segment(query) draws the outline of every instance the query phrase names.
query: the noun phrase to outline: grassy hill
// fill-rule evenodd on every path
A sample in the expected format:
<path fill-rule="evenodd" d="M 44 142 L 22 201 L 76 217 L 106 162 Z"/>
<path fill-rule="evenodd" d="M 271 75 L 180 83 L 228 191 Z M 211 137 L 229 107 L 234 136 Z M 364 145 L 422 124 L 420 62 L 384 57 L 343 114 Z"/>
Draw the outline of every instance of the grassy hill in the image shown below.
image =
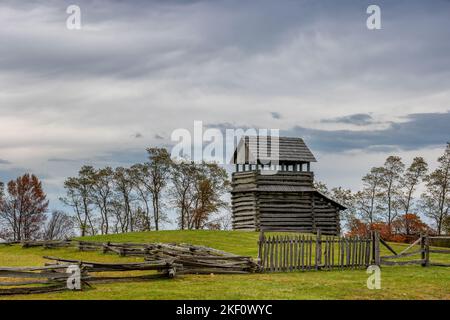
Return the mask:
<path fill-rule="evenodd" d="M 370 290 L 366 288 L 367 275 L 365 270 L 325 271 L 239 275 L 183 275 L 171 280 L 165 279 L 143 282 L 129 282 L 109 284 L 95 284 L 92 288 L 77 292 L 65 292 L 46 294 L 0 297 L 0 299 L 450 299 L 450 268 L 411 266 L 382 267 L 382 290 Z M 171 242 L 204 245 L 238 254 L 256 256 L 258 232 L 218 231 L 153 231 L 148 232 L 89 237 L 82 238 L 86 240 L 124 242 Z M 119 257 L 115 255 L 92 252 L 79 252 L 76 248 L 53 249 L 34 248 L 24 249 L 19 246 L 0 246 L 0 266 L 24 266 L 43 265 L 46 261 L 41 257 L 46 255 L 95 261 L 111 262 L 116 261 L 141 261 L 141 258 L 127 257 Z M 450 255 L 432 255 L 433 260 L 450 262 Z M 402 250 L 406 245 L 393 244 L 394 249 Z M 381 254 L 389 254 L 386 250 Z"/>

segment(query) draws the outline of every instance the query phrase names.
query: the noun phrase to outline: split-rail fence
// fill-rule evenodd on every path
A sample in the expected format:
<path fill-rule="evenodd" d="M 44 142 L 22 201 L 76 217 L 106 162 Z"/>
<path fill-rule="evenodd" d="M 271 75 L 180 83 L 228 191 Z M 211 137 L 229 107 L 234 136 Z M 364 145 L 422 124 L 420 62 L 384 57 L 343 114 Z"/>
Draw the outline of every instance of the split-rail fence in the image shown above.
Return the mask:
<path fill-rule="evenodd" d="M 437 261 L 436 260 L 432 261 L 432 258 L 437 256 L 432 256 L 432 254 L 450 254 L 450 249 L 436 247 L 432 246 L 435 240 L 446 241 L 450 241 L 450 236 L 435 236 L 421 235 L 418 239 L 403 250 L 398 253 L 384 241 L 380 239 L 382 244 L 386 246 L 392 255 L 380 257 L 382 265 L 420 265 L 425 267 L 432 266 L 450 267 L 450 264 Z"/>

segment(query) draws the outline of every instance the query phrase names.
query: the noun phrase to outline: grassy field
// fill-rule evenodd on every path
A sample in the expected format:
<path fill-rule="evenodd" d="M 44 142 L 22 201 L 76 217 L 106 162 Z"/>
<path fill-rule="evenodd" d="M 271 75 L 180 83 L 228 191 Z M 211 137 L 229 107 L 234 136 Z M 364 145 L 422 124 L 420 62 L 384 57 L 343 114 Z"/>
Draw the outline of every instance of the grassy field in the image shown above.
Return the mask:
<path fill-rule="evenodd" d="M 109 284 L 96 284 L 91 288 L 78 292 L 61 292 L 57 293 L 0 297 L 0 299 L 450 299 L 450 268 L 411 266 L 387 266 L 382 268 L 381 290 L 369 290 L 366 285 L 367 277 L 365 270 L 328 271 L 318 271 L 283 273 L 239 275 L 183 275 L 171 280 L 165 279 L 142 282 L 129 282 Z M 208 246 L 242 255 L 257 256 L 257 246 L 258 232 L 218 231 L 152 231 L 152 232 L 90 237 L 83 238 L 87 240 L 123 242 L 180 242 Z M 48 255 L 86 260 L 111 262 L 116 261 L 141 261 L 141 258 L 119 257 L 115 255 L 92 252 L 79 252 L 76 248 L 53 249 L 34 248 L 23 249 L 19 246 L 0 246 L 0 266 L 39 266 L 47 262 L 41 256 Z M 432 261 L 450 262 L 450 255 L 431 254 Z M 407 245 L 399 244 L 391 244 L 396 249 L 401 250 Z M 382 248 L 382 254 L 390 254 Z"/>

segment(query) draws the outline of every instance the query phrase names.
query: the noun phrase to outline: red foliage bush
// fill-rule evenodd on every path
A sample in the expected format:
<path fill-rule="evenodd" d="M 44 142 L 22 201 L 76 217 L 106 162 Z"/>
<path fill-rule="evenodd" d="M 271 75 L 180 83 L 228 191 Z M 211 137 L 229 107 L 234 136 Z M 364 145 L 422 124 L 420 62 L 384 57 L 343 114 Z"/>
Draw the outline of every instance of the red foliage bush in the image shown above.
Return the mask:
<path fill-rule="evenodd" d="M 350 223 L 350 231 L 345 235 L 350 236 L 368 237 L 372 230 L 379 232 L 381 238 L 387 241 L 398 242 L 404 242 L 408 243 L 414 241 L 422 233 L 432 234 L 433 230 L 428 225 L 422 221 L 418 215 L 414 214 L 406 214 L 400 216 L 393 221 L 390 226 L 387 223 L 383 222 L 366 223 L 358 219 L 353 219 Z"/>

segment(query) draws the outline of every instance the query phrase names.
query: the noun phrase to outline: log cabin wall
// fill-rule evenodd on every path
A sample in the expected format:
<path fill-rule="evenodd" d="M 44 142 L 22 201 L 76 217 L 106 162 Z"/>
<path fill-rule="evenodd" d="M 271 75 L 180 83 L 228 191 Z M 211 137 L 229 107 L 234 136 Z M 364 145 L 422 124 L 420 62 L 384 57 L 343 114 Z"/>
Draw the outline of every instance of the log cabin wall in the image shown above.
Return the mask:
<path fill-rule="evenodd" d="M 232 195 L 233 229 L 238 230 L 276 230 L 306 232 L 316 232 L 319 228 L 323 234 L 338 235 L 340 231 L 339 226 L 339 208 L 335 203 L 316 191 L 313 187 L 314 176 L 312 172 L 285 172 L 281 171 L 274 175 L 263 175 L 259 170 L 243 172 L 234 172 L 232 178 Z"/>
<path fill-rule="evenodd" d="M 319 193 L 313 193 L 313 207 L 314 227 L 313 229 L 314 233 L 317 229 L 321 230 L 322 234 L 335 235 L 340 235 L 340 208 L 331 202 L 325 197 Z"/>
<path fill-rule="evenodd" d="M 248 172 L 238 172 L 232 174 L 232 185 L 233 189 L 231 198 L 233 217 L 233 229 L 238 230 L 258 230 L 259 226 L 259 215 L 257 205 L 257 196 L 256 194 L 257 186 L 256 182 L 257 178 L 257 171 L 250 171 Z"/>

